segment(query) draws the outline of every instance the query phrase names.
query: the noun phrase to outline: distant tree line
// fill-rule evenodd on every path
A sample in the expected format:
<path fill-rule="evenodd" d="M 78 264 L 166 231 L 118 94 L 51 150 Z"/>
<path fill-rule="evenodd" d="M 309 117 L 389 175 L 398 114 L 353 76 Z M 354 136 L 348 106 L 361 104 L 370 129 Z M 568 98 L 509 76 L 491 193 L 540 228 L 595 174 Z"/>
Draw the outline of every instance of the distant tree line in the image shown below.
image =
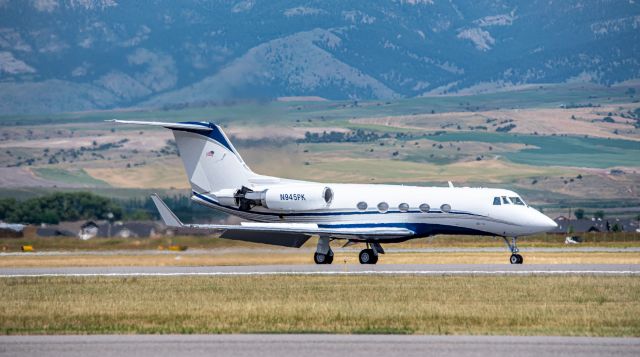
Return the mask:
<path fill-rule="evenodd" d="M 136 220 L 159 219 L 159 215 L 150 197 L 142 199 L 136 198 L 116 200 L 97 195 L 89 192 L 58 192 L 21 201 L 14 198 L 6 198 L 0 199 L 0 220 L 13 223 L 36 224 L 55 224 L 65 221 L 92 220 Z M 187 195 L 176 195 L 162 198 L 166 203 L 184 222 L 203 221 L 209 221 L 213 218 L 219 218 L 224 215 L 193 203 Z"/>
<path fill-rule="evenodd" d="M 224 217 L 225 215 L 193 202 L 188 195 L 178 194 L 179 195 L 165 196 L 161 198 L 173 212 L 185 223 L 200 222 L 206 222 Z M 144 220 L 151 219 L 158 220 L 160 217 L 154 203 L 149 196 L 142 198 L 134 198 L 123 200 L 115 200 L 122 207 L 124 214 L 123 220 Z"/>
<path fill-rule="evenodd" d="M 62 162 L 73 162 L 81 158 L 86 158 L 90 155 L 90 159 L 105 159 L 105 156 L 101 152 L 122 147 L 130 140 L 125 138 L 116 142 L 112 142 L 99 144 L 94 140 L 91 146 L 82 146 L 78 149 L 73 148 L 67 149 L 60 149 L 56 151 L 51 151 L 49 148 L 45 148 L 40 156 L 28 158 L 20 156 L 16 156 L 16 163 L 7 165 L 8 167 L 17 166 L 17 167 L 25 165 L 30 166 L 38 162 L 46 162 L 49 164 L 56 164 Z M 13 157 L 13 152 L 6 150 L 5 152 L 8 156 Z"/>
<path fill-rule="evenodd" d="M 87 219 L 107 219 L 110 213 L 112 214 L 114 219 L 121 219 L 123 214 L 122 208 L 110 199 L 99 196 L 86 192 L 74 192 L 72 193 L 55 193 L 22 201 L 11 198 L 0 199 L 0 219 L 8 222 L 37 224 L 44 223 L 55 224 L 61 221 L 73 221 Z"/>
<path fill-rule="evenodd" d="M 305 132 L 305 138 L 296 140 L 299 143 L 331 143 L 350 142 L 354 143 L 373 142 L 382 139 L 394 138 L 398 140 L 411 140 L 417 138 L 411 134 L 401 132 L 392 134 L 390 133 L 380 133 L 359 129 L 348 132 L 324 131 L 320 133 Z"/>

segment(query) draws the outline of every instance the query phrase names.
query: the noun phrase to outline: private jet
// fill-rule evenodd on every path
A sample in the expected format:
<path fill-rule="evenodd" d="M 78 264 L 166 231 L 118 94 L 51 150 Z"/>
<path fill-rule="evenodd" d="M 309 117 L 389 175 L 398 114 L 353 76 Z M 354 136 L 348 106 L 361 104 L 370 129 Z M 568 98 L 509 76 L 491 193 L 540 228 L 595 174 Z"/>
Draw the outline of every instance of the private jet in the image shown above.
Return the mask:
<path fill-rule="evenodd" d="M 237 225 L 203 224 L 184 224 L 156 194 L 151 196 L 164 223 L 170 227 L 186 227 L 218 234 L 222 238 L 299 248 L 312 236 L 319 236 L 314 258 L 315 264 L 332 264 L 334 255 L 329 242 L 333 240 L 346 240 L 345 246 L 362 242 L 367 246 L 359 254 L 360 264 L 377 264 L 379 255 L 385 253 L 382 245 L 442 234 L 453 235 L 477 235 L 503 238 L 511 254 L 509 260 L 510 264 L 522 264 L 523 260 L 516 243 L 518 237 L 546 232 L 556 227 L 555 222 L 526 203 L 521 196 L 511 190 L 487 188 L 455 187 L 450 183 L 444 187 L 427 187 L 396 185 L 320 183 L 287 179 L 257 174 L 249 168 L 219 125 L 207 122 L 181 122 L 177 123 L 111 120 L 119 124 L 158 126 L 172 130 L 191 188 L 191 199 L 198 204 L 247 220 Z"/>

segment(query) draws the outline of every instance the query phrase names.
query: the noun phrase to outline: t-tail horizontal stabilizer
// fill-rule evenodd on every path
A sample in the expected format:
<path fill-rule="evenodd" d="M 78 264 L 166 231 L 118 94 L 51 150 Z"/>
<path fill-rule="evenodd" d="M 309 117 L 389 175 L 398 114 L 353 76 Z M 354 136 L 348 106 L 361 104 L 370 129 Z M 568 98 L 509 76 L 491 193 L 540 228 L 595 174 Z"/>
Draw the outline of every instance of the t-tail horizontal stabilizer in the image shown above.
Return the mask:
<path fill-rule="evenodd" d="M 157 122 L 153 121 L 132 121 L 124 120 L 112 119 L 106 121 L 109 122 L 124 124 L 144 125 L 151 126 L 160 126 L 168 129 L 183 130 L 191 130 L 196 131 L 209 132 L 213 131 L 213 128 L 207 126 L 202 123 L 189 123 L 185 122 L 179 123 Z"/>

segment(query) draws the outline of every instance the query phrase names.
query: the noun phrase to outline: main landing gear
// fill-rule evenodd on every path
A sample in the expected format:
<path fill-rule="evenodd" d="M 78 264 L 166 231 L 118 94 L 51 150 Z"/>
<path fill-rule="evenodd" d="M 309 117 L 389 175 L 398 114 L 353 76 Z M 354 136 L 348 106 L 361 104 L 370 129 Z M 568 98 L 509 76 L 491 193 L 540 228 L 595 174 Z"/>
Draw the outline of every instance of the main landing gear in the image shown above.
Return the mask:
<path fill-rule="evenodd" d="M 361 264 L 376 264 L 378 261 L 378 254 L 384 254 L 384 251 L 379 243 L 367 243 L 367 249 L 362 250 L 359 254 L 359 260 Z"/>
<path fill-rule="evenodd" d="M 334 256 L 333 252 L 334 251 L 330 250 L 326 253 L 328 254 L 316 253 L 314 255 L 314 262 L 317 264 L 332 264 Z"/>
<path fill-rule="evenodd" d="M 330 239 L 329 237 L 320 236 L 314 258 L 314 262 L 317 264 L 332 264 L 334 258 L 334 254 L 329 245 Z M 368 247 L 359 253 L 359 260 L 361 264 L 377 264 L 379 254 L 384 254 L 384 250 L 379 243 L 375 242 L 373 243 L 366 243 Z"/>
<path fill-rule="evenodd" d="M 317 264 L 330 264 L 333 262 L 334 254 L 329 245 L 330 239 L 328 236 L 320 236 L 314 256 L 314 262 Z"/>
<path fill-rule="evenodd" d="M 374 253 L 373 249 L 363 249 L 359 254 L 359 260 L 361 264 L 376 264 L 378 260 L 378 256 Z"/>
<path fill-rule="evenodd" d="M 519 253 L 518 255 L 519 250 L 516 243 L 517 237 L 511 237 L 511 243 L 507 237 L 503 237 L 504 240 L 512 254 L 509 260 L 511 264 L 522 264 L 523 262 L 523 258 Z"/>

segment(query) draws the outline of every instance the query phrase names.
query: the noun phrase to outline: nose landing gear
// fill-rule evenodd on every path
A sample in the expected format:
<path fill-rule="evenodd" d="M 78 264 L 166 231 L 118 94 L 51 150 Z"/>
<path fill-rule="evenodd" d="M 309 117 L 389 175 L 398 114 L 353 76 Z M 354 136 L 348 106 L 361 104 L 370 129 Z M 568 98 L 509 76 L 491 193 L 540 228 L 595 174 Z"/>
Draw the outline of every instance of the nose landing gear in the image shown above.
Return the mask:
<path fill-rule="evenodd" d="M 522 264 L 523 262 L 523 257 L 519 254 L 512 254 L 510 257 L 510 263 L 513 264 Z"/>
<path fill-rule="evenodd" d="M 519 250 L 516 243 L 517 237 L 511 237 L 511 243 L 507 237 L 503 237 L 504 240 L 508 247 L 508 248 L 512 254 L 509 260 L 511 264 L 522 264 L 523 262 L 523 257 L 519 254 Z"/>

